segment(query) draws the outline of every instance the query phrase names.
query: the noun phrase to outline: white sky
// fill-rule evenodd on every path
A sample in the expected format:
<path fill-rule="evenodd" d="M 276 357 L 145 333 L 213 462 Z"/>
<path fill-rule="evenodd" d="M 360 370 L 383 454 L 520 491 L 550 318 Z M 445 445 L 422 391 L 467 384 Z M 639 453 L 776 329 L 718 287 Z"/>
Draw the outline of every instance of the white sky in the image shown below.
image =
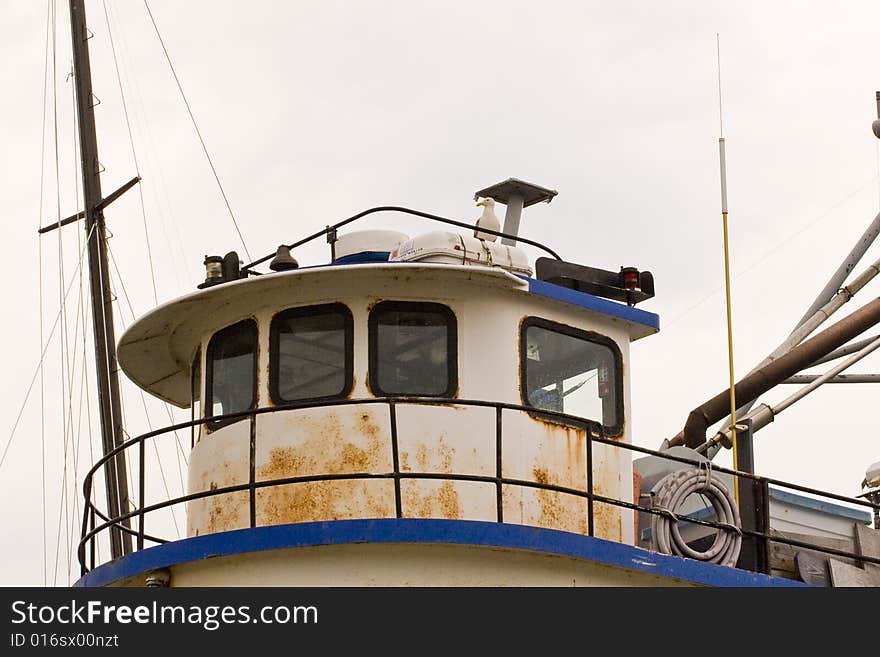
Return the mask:
<path fill-rule="evenodd" d="M 553 203 L 525 210 L 520 233 L 551 245 L 567 260 L 610 269 L 629 264 L 654 272 L 658 296 L 641 307 L 661 314 L 661 333 L 633 345 L 631 368 L 634 441 L 652 448 L 681 429 L 688 412 L 726 386 L 727 371 L 717 145 L 718 109 L 714 34 L 720 33 L 728 162 L 736 372 L 741 376 L 783 339 L 879 209 L 878 143 L 870 131 L 880 79 L 880 5 L 870 1 L 829 4 L 785 2 L 330 2 L 314 3 L 151 0 L 153 11 L 253 257 L 368 207 L 394 203 L 469 221 L 478 216 L 473 191 L 513 175 L 560 191 Z M 4 146 L 0 173 L 7 239 L 0 448 L 6 446 L 40 354 L 39 279 L 42 270 L 44 336 L 59 310 L 58 232 L 43 237 L 41 270 L 35 228 L 77 211 L 74 191 L 69 39 L 66 2 L 59 2 L 57 75 L 60 193 L 56 198 L 52 97 L 48 103 L 42 210 L 40 204 L 42 86 L 45 57 L 46 3 L 6 0 L 1 5 Z M 160 302 L 191 291 L 202 278 L 204 254 L 242 251 L 141 2 L 108 1 L 140 168 Z M 6 532 L 0 563 L 0 584 L 40 584 L 44 582 L 40 444 L 46 444 L 47 582 L 68 583 L 65 539 L 55 568 L 58 527 L 78 525 L 71 505 L 66 518 L 60 503 L 64 446 L 58 336 L 47 351 L 43 392 L 46 410 L 42 442 L 39 380 L 33 389 L 0 472 L 0 507 Z M 785 412 L 756 438 L 758 472 L 849 495 L 857 493 L 867 465 L 880 459 L 875 386 L 826 386 Z M 101 2 L 88 1 L 91 45 L 104 190 L 107 194 L 135 174 Z M 132 191 L 106 212 L 114 255 L 137 315 L 154 306 L 138 192 Z M 140 399 L 129 384 L 124 392 L 130 433 L 147 430 Z M 63 230 L 65 279 L 75 275 L 77 230 Z M 81 429 L 76 490 L 89 460 L 84 421 L 73 420 Z M 326 260 L 325 244 L 296 254 L 301 263 Z M 875 283 L 846 307 L 841 317 L 878 295 Z M 180 480 L 172 447 L 166 446 L 169 485 Z M 76 290 L 69 297 L 69 342 L 75 342 Z M 76 366 L 70 415 L 77 418 L 81 393 Z M 849 372 L 880 372 L 876 354 Z M 160 406 L 150 405 L 153 425 L 168 423 Z M 123 295 L 118 330 L 132 319 Z M 794 392 L 788 385 L 765 396 L 771 402 Z M 394 223 L 414 234 L 428 226 Z M 874 246 L 858 270 L 880 256 Z M 68 473 L 73 468 L 74 448 L 68 444 Z"/>

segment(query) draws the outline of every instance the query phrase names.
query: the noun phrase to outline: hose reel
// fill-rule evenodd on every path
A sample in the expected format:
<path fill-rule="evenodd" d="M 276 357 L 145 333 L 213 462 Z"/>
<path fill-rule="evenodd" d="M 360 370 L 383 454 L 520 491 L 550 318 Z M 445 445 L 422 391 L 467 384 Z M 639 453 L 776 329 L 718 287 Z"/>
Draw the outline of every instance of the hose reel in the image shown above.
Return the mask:
<path fill-rule="evenodd" d="M 652 508 L 660 513 L 652 514 L 651 546 L 654 551 L 732 567 L 736 565 L 740 552 L 742 540 L 740 514 L 733 495 L 718 477 L 712 477 L 711 464 L 707 462 L 706 467 L 682 469 L 671 473 L 659 481 L 651 490 Z M 686 543 L 680 532 L 678 511 L 691 494 L 700 494 L 708 500 L 715 512 L 718 526 L 712 545 L 705 551 L 696 550 Z"/>

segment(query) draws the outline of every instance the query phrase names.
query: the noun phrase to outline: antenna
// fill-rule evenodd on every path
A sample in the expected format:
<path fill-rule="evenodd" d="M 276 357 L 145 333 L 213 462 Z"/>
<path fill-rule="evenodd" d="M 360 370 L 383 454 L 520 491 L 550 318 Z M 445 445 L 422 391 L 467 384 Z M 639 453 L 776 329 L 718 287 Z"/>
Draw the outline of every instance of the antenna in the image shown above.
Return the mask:
<path fill-rule="evenodd" d="M 720 177 L 721 187 L 721 209 L 723 229 L 725 285 L 726 297 L 727 332 L 729 371 L 730 403 L 730 428 L 733 453 L 733 461 L 734 469 L 738 470 L 736 422 L 735 379 L 734 372 L 730 276 L 729 253 L 728 222 L 725 140 L 723 134 L 723 115 L 720 52 L 720 35 L 716 32 L 716 52 L 718 72 L 719 132 Z M 738 502 L 738 485 L 737 488 L 737 504 Z"/>

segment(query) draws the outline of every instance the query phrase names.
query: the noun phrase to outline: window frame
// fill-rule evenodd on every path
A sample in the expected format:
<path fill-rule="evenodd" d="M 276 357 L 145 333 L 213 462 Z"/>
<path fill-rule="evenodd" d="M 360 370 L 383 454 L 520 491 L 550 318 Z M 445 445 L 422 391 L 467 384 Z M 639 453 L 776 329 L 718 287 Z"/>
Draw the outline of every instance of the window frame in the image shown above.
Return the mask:
<path fill-rule="evenodd" d="M 257 405 L 259 384 L 258 378 L 259 366 L 259 326 L 255 318 L 247 318 L 226 326 L 214 332 L 209 340 L 205 353 L 205 365 L 204 370 L 205 385 L 204 394 L 205 400 L 202 412 L 203 417 L 208 420 L 205 424 L 210 432 L 244 419 L 248 416 L 218 420 L 212 420 L 213 416 L 213 354 L 215 338 L 221 333 L 240 326 L 247 326 L 253 333 L 254 358 L 253 381 L 251 401 L 247 409 L 243 409 L 241 412 L 255 409 Z"/>
<path fill-rule="evenodd" d="M 454 399 L 458 396 L 458 324 L 456 314 L 449 306 L 434 302 L 389 300 L 377 302 L 370 310 L 368 320 L 368 381 L 370 390 L 375 397 L 408 397 Z M 378 339 L 379 314 L 383 311 L 416 312 L 431 312 L 440 314 L 447 319 L 447 386 L 443 392 L 436 394 L 386 393 L 379 384 Z"/>
<path fill-rule="evenodd" d="M 353 389 L 354 353 L 354 322 L 352 310 L 344 303 L 333 303 L 294 307 L 283 310 L 273 315 L 270 325 L 269 338 L 269 383 L 268 387 L 270 399 L 274 405 L 279 406 L 300 404 L 306 402 L 348 398 Z M 291 317 L 307 317 L 317 314 L 325 313 L 329 311 L 340 313 L 344 319 L 344 386 L 341 392 L 330 395 L 304 398 L 296 400 L 282 400 L 278 388 L 280 372 L 279 338 L 281 321 Z"/>
<path fill-rule="evenodd" d="M 202 393 L 201 387 L 203 378 L 202 374 L 203 370 L 202 363 L 202 351 L 201 344 L 199 344 L 192 360 L 192 364 L 190 373 L 191 415 L 192 426 L 191 427 L 191 450 L 195 445 L 196 441 L 195 437 L 198 430 L 200 435 L 201 426 L 194 423 L 203 416 Z M 196 414 L 196 403 L 200 404 L 199 412 Z"/>
<path fill-rule="evenodd" d="M 565 425 L 565 420 L 554 415 L 543 414 L 548 412 L 533 405 L 528 398 L 527 391 L 528 362 L 527 355 L 527 333 L 529 328 L 534 327 L 557 333 L 610 348 L 614 357 L 615 393 L 615 410 L 618 422 L 614 425 L 605 425 L 602 419 L 580 418 L 603 428 L 603 434 L 610 436 L 622 435 L 624 426 L 623 373 L 623 360 L 621 350 L 615 341 L 608 336 L 592 331 L 577 328 L 537 316 L 528 316 L 522 320 L 520 327 L 519 347 L 520 357 L 520 397 L 523 405 L 542 415 L 542 420 L 548 420 Z"/>

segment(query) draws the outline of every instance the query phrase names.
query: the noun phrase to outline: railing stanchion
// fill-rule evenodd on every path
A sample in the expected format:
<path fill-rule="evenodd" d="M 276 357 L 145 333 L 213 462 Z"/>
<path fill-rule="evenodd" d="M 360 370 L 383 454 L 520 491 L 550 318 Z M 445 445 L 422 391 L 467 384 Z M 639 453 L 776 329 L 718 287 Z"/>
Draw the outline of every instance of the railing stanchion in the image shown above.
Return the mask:
<path fill-rule="evenodd" d="M 80 563 L 81 571 L 81 576 L 87 572 L 86 565 L 86 554 L 87 546 L 84 539 L 89 530 L 89 521 L 90 513 L 92 509 L 91 502 L 92 478 L 86 477 L 84 483 L 84 499 L 83 514 L 81 528 L 81 539 L 78 549 L 78 559 Z"/>
<path fill-rule="evenodd" d="M 94 571 L 96 560 L 96 534 L 92 534 L 90 541 L 90 569 Z M 93 533 L 95 526 L 95 510 L 92 505 L 90 508 L 90 520 L 89 531 Z"/>
<path fill-rule="evenodd" d="M 145 517 L 144 510 L 145 506 L 145 439 L 139 439 L 139 503 L 137 549 L 140 550 L 144 549 L 144 539 L 145 531 L 144 527 Z"/>
<path fill-rule="evenodd" d="M 586 440 L 585 446 L 586 454 L 586 470 L 588 501 L 588 535 L 592 537 L 594 534 L 594 519 L 593 478 L 592 429 L 588 426 L 585 432 Z"/>
<path fill-rule="evenodd" d="M 770 557 L 770 542 L 769 537 L 771 528 L 770 523 L 771 518 L 769 504 L 770 497 L 769 488 L 769 484 L 766 480 L 754 481 L 755 487 L 760 491 L 760 509 L 761 523 L 758 528 L 761 538 L 759 543 L 761 551 L 762 571 L 766 574 L 770 574 L 771 570 Z"/>
<path fill-rule="evenodd" d="M 249 459 L 249 522 L 251 528 L 256 527 L 256 497 L 255 474 L 256 435 L 256 414 L 250 414 L 250 436 Z"/>
<path fill-rule="evenodd" d="M 503 494 L 502 479 L 503 475 L 502 458 L 502 407 L 496 406 L 496 490 L 497 522 L 503 522 Z"/>
<path fill-rule="evenodd" d="M 402 508 L 399 457 L 396 406 L 395 402 L 389 402 L 390 423 L 392 450 L 395 503 L 395 512 L 397 518 L 402 518 Z"/>

